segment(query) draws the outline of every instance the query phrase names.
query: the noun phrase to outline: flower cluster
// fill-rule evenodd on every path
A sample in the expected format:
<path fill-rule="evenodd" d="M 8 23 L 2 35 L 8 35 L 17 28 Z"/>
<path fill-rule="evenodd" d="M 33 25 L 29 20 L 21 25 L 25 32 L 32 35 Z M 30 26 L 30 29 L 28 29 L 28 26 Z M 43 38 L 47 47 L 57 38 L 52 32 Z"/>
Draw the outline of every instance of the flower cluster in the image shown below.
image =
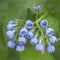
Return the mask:
<path fill-rule="evenodd" d="M 8 26 L 7 24 L 7 28 L 8 32 L 7 30 L 6 35 L 9 40 L 7 43 L 7 45 L 9 48 L 13 48 L 16 47 L 16 51 L 24 51 L 25 49 L 25 44 L 26 44 L 28 39 L 29 39 L 31 44 L 35 47 L 35 50 L 40 51 L 42 52 L 40 53 L 44 53 L 47 48 L 47 50 L 50 54 L 51 53 L 55 51 L 55 47 L 53 46 L 53 42 L 54 44 L 57 40 L 57 38 L 53 35 L 54 33 L 54 29 L 52 28 L 48 28 L 48 21 L 46 20 L 41 20 L 41 23 L 40 20 L 40 19 L 35 20 L 37 21 L 32 22 L 32 20 L 27 20 L 23 27 L 19 28 L 16 29 L 18 29 L 16 32 L 15 28 L 19 26 L 17 24 L 21 25 L 19 24 L 21 23 L 15 23 L 17 22 L 13 20 L 9 21 Z M 40 6 L 39 5 L 35 5 L 34 8 L 35 11 L 39 11 L 40 10 Z M 18 33 L 17 36 L 18 34 L 18 39 L 17 40 L 15 39 L 16 35 L 14 34 Z M 43 27 L 45 30 L 43 31 L 42 29 Z M 44 31 L 45 31 L 45 33 L 44 35 Z M 38 23 L 40 22 L 40 24 Z M 20 20 L 20 22 L 21 22 L 21 21 Z M 18 41 L 18 42 L 17 43 L 17 41 Z M 41 28 L 41 27 L 42 27 L 42 28 Z"/>
<path fill-rule="evenodd" d="M 50 53 L 55 51 L 55 48 L 52 44 L 58 41 L 57 40 L 57 39 L 54 35 L 53 37 L 54 31 L 54 29 L 52 28 L 48 28 L 48 21 L 46 20 L 42 20 L 40 24 L 41 26 L 41 27 L 45 28 L 46 32 L 46 36 L 47 35 L 49 39 L 49 43 L 47 45 L 47 51 Z"/>
<path fill-rule="evenodd" d="M 21 28 L 19 32 L 20 36 L 18 39 L 18 44 L 16 45 L 16 41 L 14 39 L 14 34 L 16 31 L 15 32 L 14 28 L 16 25 L 14 21 L 9 21 L 9 24 L 7 26 L 8 31 L 6 32 L 7 38 L 9 38 L 10 39 L 7 44 L 8 47 L 13 48 L 16 46 L 16 52 L 17 51 L 24 51 L 25 47 L 24 46 L 25 43 L 26 45 L 27 39 L 30 39 L 30 43 L 36 47 L 34 48 L 38 51 L 44 51 L 45 50 L 45 46 L 43 44 L 41 39 L 39 40 L 37 35 L 34 34 L 34 28 L 33 30 L 34 25 L 32 21 L 31 20 L 27 20 L 25 26 L 22 28 Z M 54 30 L 52 28 L 48 28 L 48 21 L 47 20 L 43 20 L 40 22 L 40 26 L 46 29 L 46 34 L 49 38 L 50 43 L 49 43 L 48 42 L 47 48 L 48 52 L 54 52 L 55 50 L 55 48 L 51 43 L 55 43 L 57 40 L 58 39 L 54 36 L 51 36 L 54 34 Z M 42 36 L 42 38 L 43 38 L 43 37 Z"/>
<path fill-rule="evenodd" d="M 7 38 L 9 38 L 10 39 L 7 44 L 8 47 L 13 48 L 15 47 L 15 43 L 16 41 L 14 39 L 14 35 L 16 31 L 14 29 L 16 25 L 14 20 L 13 20 L 9 21 L 9 22 L 7 26 L 7 30 L 8 30 L 6 33 Z"/>

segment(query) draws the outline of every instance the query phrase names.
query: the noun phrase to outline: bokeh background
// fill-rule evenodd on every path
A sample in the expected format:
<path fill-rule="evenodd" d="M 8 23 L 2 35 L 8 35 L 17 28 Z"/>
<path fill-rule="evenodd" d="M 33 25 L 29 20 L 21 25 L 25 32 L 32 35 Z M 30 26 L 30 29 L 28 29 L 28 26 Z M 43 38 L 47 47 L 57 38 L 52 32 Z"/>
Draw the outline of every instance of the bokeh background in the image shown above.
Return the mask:
<path fill-rule="evenodd" d="M 34 17 L 30 16 L 31 17 L 28 17 L 28 12 L 29 14 L 28 9 L 29 8 L 33 9 L 33 6 L 37 4 L 39 4 L 41 7 L 41 13 L 49 12 L 46 18 L 45 16 L 45 19 L 47 19 L 49 23 L 49 27 L 53 27 L 55 31 L 55 36 L 56 34 L 57 38 L 60 38 L 60 0 L 0 0 L 0 60 L 60 60 L 60 41 L 59 39 L 57 43 L 55 43 L 56 51 L 55 52 L 50 54 L 46 51 L 46 53 L 45 54 L 41 54 L 41 53 L 36 51 L 33 46 L 28 43 L 26 45 L 26 50 L 25 51 L 21 53 L 22 52 L 16 52 L 16 50 L 15 49 L 11 49 L 7 48 L 6 43 L 7 43 L 6 34 L 5 34 L 7 30 L 6 31 L 6 26 L 9 20 L 17 18 L 19 19 L 23 19 L 25 22 L 26 18 L 28 18 L 32 19 L 33 21 Z"/>

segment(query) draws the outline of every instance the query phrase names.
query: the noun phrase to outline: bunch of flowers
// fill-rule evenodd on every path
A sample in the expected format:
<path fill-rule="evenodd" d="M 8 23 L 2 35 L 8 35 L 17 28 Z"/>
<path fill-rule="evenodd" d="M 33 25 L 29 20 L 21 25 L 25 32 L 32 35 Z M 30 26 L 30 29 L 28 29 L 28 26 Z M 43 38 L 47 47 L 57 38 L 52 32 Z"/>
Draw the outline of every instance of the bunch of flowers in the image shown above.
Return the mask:
<path fill-rule="evenodd" d="M 35 20 L 37 21 L 32 22 L 32 20 L 26 20 L 25 24 L 24 22 L 23 24 L 23 20 L 13 20 L 9 21 L 9 22 L 7 26 L 7 30 L 8 30 L 6 33 L 6 35 L 9 41 L 8 40 L 7 45 L 9 48 L 13 48 L 16 47 L 16 51 L 24 51 L 25 49 L 25 44 L 29 42 L 26 41 L 29 39 L 31 44 L 35 47 L 35 50 L 40 51 L 42 52 L 40 53 L 44 53 L 46 49 L 49 53 L 51 53 L 55 51 L 55 48 L 53 44 L 58 41 L 57 40 L 56 36 L 54 36 L 54 29 L 53 28 L 49 28 L 48 25 L 48 21 L 46 20 L 42 20 L 42 19 L 46 14 L 45 15 L 44 14 L 42 18 L 41 17 L 38 19 Z M 39 5 L 35 5 L 34 8 L 34 9 L 37 13 L 40 9 L 40 6 Z M 41 21 L 40 22 L 40 20 L 41 20 Z M 43 29 L 44 29 L 44 30 L 43 31 Z"/>

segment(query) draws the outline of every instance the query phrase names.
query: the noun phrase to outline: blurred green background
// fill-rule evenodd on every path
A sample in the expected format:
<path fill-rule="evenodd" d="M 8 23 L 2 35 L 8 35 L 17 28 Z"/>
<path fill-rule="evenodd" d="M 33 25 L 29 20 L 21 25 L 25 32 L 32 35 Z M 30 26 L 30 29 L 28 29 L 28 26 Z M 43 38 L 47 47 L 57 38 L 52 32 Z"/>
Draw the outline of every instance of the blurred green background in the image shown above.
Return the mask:
<path fill-rule="evenodd" d="M 18 18 L 20 18 L 24 20 L 27 18 L 28 18 L 28 13 L 27 9 L 30 8 L 32 9 L 34 5 L 39 4 L 40 4 L 41 8 L 41 13 L 44 13 L 48 11 L 49 12 L 47 16 L 47 17 L 44 18 L 47 19 L 49 22 L 49 26 L 54 28 L 55 32 L 55 34 L 57 37 L 58 39 L 60 36 L 60 0 L 0 0 L 0 60 L 60 60 L 60 41 L 59 41 L 55 44 L 56 50 L 54 53 L 50 54 L 47 52 L 45 54 L 41 54 L 41 53 L 36 51 L 33 46 L 28 43 L 27 43 L 25 51 L 21 53 L 22 52 L 16 52 L 15 49 L 8 49 L 6 45 L 7 41 L 6 36 L 5 34 L 7 30 L 6 31 L 6 26 L 9 20 L 16 18 L 20 19 Z M 33 21 L 33 18 L 32 19 Z"/>

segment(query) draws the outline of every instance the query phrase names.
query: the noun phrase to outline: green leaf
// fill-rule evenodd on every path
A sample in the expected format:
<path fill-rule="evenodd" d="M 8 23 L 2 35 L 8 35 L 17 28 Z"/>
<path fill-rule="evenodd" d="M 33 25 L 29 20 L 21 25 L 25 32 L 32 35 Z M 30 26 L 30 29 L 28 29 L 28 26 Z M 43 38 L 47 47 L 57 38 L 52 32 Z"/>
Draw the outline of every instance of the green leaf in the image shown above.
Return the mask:
<path fill-rule="evenodd" d="M 56 17 L 54 18 L 60 19 L 60 0 L 46 0 L 45 6 L 49 12 L 50 15 Z"/>

